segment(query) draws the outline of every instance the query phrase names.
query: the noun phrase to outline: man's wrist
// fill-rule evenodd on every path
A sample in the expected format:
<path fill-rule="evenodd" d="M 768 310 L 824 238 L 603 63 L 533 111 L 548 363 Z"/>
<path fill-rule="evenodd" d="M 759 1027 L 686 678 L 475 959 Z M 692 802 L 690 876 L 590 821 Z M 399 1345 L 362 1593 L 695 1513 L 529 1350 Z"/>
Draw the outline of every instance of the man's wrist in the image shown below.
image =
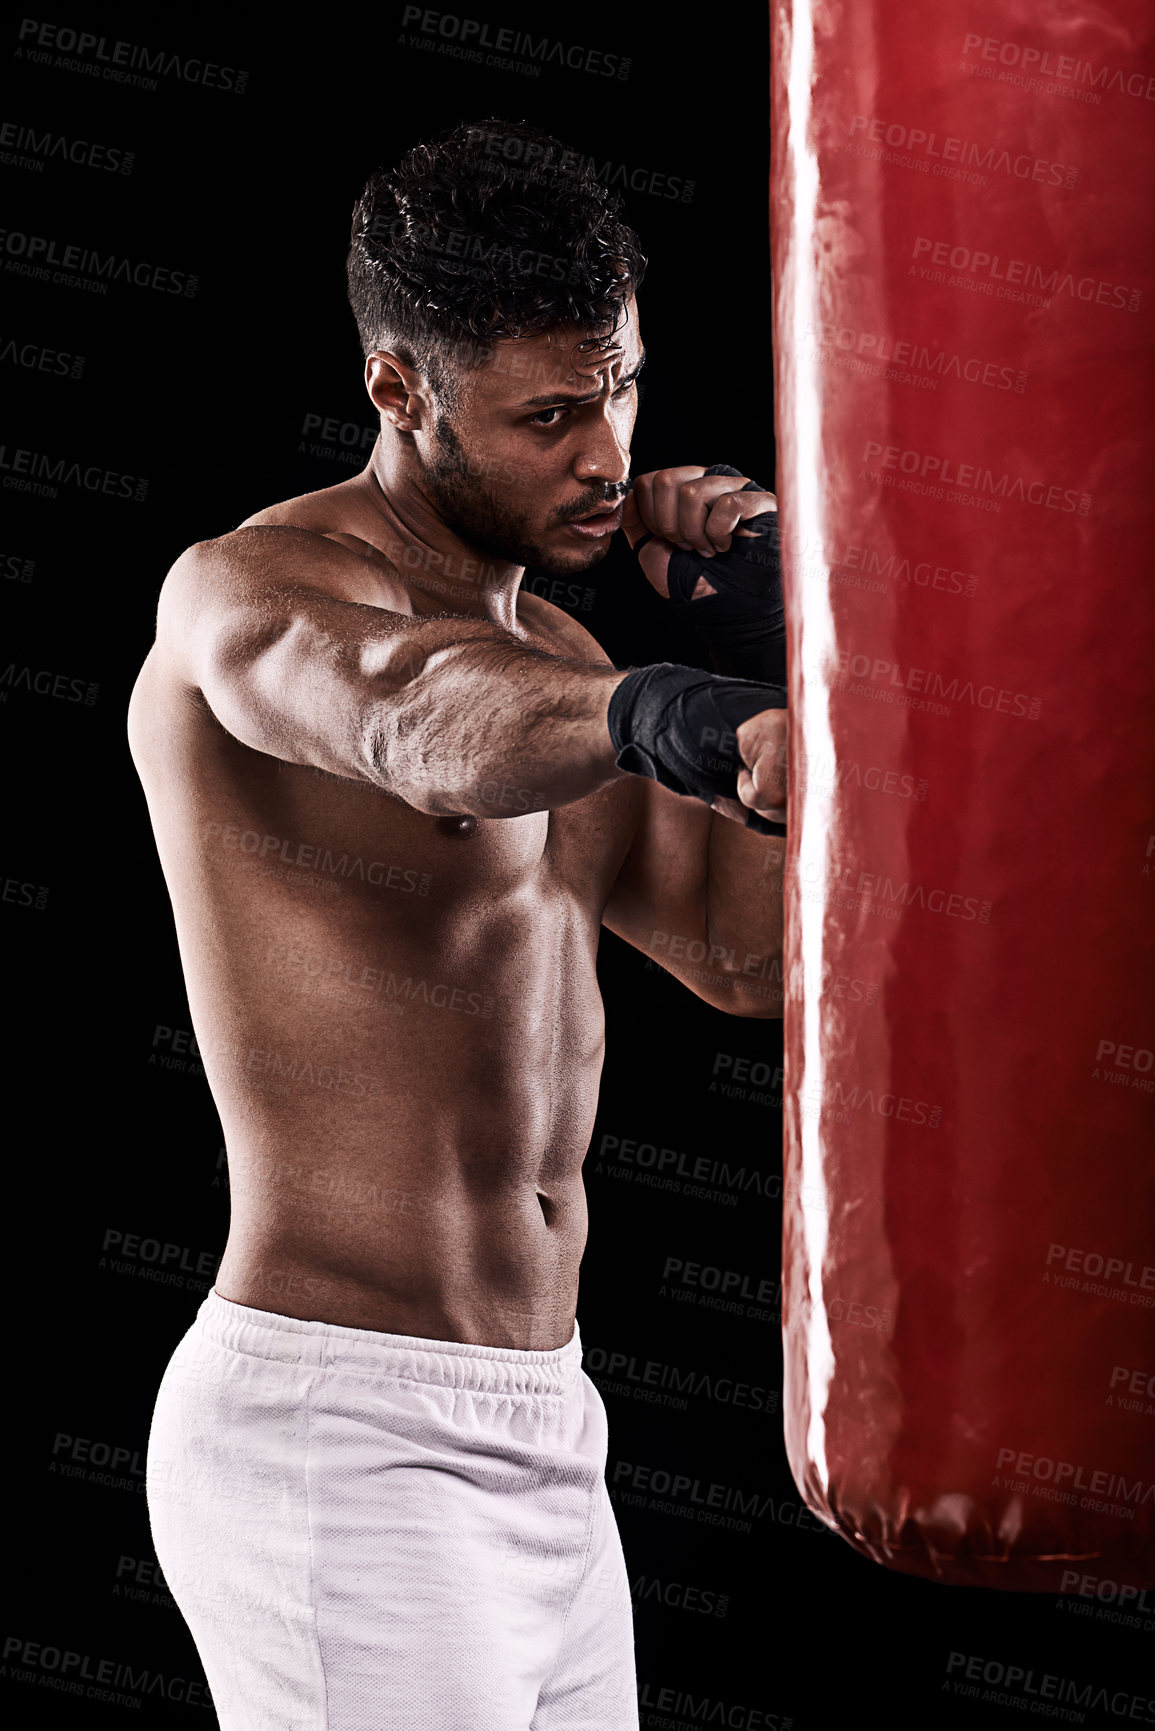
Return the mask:
<path fill-rule="evenodd" d="M 612 669 L 612 679 L 608 678 L 601 686 L 599 693 L 599 710 L 594 749 L 599 767 L 604 763 L 607 776 L 616 777 L 629 772 L 622 769 L 617 760 L 620 748 L 619 742 L 615 740 L 611 722 L 611 710 L 615 694 L 619 688 L 637 669 L 633 667 Z"/>
<path fill-rule="evenodd" d="M 712 806 L 717 798 L 737 799 L 738 778 L 745 766 L 736 733 L 743 723 L 768 709 L 786 709 L 786 692 L 778 685 L 717 677 L 683 665 L 664 662 L 630 670 L 614 692 L 609 709 L 608 723 L 619 769 L 656 781 L 676 794 L 695 797 Z M 771 825 L 751 809 L 746 824 L 765 833 L 783 833 L 780 824 Z"/>

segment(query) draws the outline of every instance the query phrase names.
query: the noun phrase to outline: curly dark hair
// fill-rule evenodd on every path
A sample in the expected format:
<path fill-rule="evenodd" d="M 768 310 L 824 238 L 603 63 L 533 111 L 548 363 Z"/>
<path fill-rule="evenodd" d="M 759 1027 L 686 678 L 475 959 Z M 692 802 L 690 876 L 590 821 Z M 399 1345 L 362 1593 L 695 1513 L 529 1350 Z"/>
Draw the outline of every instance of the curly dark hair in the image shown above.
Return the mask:
<path fill-rule="evenodd" d="M 347 266 L 348 292 L 365 355 L 387 346 L 447 394 L 459 370 L 484 365 L 496 339 L 526 337 L 569 325 L 595 338 L 610 335 L 621 321 L 626 302 L 642 281 L 646 264 L 637 235 L 622 219 L 620 199 L 596 180 L 588 162 L 554 138 L 524 125 L 492 117 L 472 124 L 462 123 L 437 140 L 411 148 L 396 169 L 375 171 L 354 208 Z"/>

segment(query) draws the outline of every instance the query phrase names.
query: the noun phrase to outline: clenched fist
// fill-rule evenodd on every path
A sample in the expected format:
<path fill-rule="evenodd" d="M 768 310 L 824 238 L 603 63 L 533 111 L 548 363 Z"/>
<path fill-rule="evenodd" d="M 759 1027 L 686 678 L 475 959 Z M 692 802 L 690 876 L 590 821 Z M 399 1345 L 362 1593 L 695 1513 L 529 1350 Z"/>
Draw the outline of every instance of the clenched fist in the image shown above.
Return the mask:
<path fill-rule="evenodd" d="M 710 808 L 745 825 L 747 809 L 772 822 L 785 823 L 789 729 L 789 714 L 783 709 L 767 709 L 752 716 L 738 726 L 735 736 L 744 767 L 738 773 L 738 799 L 716 798 Z"/>

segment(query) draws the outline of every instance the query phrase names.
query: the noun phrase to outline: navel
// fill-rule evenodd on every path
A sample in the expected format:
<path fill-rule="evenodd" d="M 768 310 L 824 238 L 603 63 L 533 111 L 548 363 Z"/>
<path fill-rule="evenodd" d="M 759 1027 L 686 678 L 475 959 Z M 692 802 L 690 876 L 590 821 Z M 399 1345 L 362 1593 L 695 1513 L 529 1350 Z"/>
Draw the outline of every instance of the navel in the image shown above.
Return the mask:
<path fill-rule="evenodd" d="M 465 838 L 472 836 L 477 830 L 478 820 L 475 816 L 466 814 L 456 814 L 436 818 L 436 829 L 440 834 Z"/>

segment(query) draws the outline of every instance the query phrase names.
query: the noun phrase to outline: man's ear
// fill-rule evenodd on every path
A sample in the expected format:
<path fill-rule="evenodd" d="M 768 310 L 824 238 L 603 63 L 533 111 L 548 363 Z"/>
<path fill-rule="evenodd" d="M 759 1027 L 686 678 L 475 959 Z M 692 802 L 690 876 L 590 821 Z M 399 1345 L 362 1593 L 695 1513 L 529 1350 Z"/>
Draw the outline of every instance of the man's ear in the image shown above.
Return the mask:
<path fill-rule="evenodd" d="M 428 387 L 421 374 L 395 354 L 387 351 L 375 351 L 366 358 L 365 381 L 368 394 L 380 414 L 400 432 L 413 433 L 421 428 L 431 407 Z"/>

